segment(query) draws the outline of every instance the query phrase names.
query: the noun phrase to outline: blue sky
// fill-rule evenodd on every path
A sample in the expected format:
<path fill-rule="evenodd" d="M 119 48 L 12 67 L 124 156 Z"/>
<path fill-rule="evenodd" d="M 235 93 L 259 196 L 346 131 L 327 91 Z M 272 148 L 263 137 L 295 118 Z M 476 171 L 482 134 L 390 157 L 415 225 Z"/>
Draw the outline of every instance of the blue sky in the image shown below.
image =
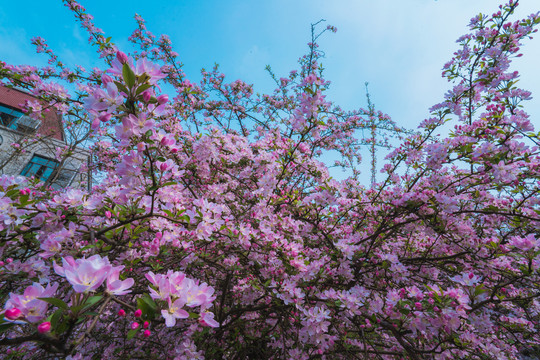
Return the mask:
<path fill-rule="evenodd" d="M 267 1 L 245 0 L 190 0 L 164 1 L 84 0 L 80 2 L 95 18 L 95 23 L 122 49 L 129 49 L 127 38 L 136 25 L 133 16 L 137 12 L 145 18 L 149 29 L 156 34 L 167 33 L 185 66 L 184 70 L 191 80 L 198 80 L 200 67 L 210 68 L 216 61 L 230 81 L 240 79 L 255 84 L 255 91 L 272 91 L 273 85 L 264 68 L 269 64 L 279 77 L 296 67 L 296 60 L 305 53 L 310 33 L 310 24 L 322 18 L 339 29 L 336 34 L 327 33 L 320 40 L 321 49 L 325 51 L 326 78 L 333 82 L 328 97 L 347 110 L 365 106 L 364 82 L 369 81 L 372 99 L 378 109 L 389 114 L 399 125 L 413 128 L 428 115 L 428 108 L 441 100 L 449 85 L 440 76 L 442 66 L 457 48 L 456 39 L 466 32 L 469 19 L 480 12 L 489 13 L 496 11 L 500 1 L 490 0 L 331 0 L 279 0 Z M 87 36 L 59 0 L 5 1 L 0 8 L 0 60 L 16 64 L 45 65 L 46 58 L 35 53 L 29 39 L 38 35 L 46 39 L 50 47 L 68 64 L 81 64 L 86 67 L 103 65 L 86 42 Z M 533 92 L 533 98 L 526 106 L 536 125 L 540 126 L 540 66 L 540 39 L 528 40 L 523 49 L 524 56 L 514 63 L 521 74 L 520 86 Z M 522 0 L 515 19 L 540 10 L 539 0 Z"/>

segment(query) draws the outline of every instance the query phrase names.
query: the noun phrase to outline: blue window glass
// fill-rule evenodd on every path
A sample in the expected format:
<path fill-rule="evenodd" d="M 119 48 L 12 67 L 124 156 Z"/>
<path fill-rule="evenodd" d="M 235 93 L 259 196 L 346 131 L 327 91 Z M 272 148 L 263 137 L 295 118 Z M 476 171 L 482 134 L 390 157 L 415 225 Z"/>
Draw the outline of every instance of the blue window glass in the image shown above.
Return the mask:
<path fill-rule="evenodd" d="M 21 175 L 29 177 L 33 176 L 38 178 L 43 181 L 47 181 L 52 174 L 58 166 L 58 162 L 55 160 L 46 158 L 38 155 L 34 155 L 28 164 L 26 165 L 21 173 Z"/>
<path fill-rule="evenodd" d="M 17 127 L 17 120 L 21 118 L 23 115 L 23 113 L 17 110 L 16 110 L 0 105 L 0 124 L 4 126 L 8 127 L 12 129 L 16 129 Z"/>

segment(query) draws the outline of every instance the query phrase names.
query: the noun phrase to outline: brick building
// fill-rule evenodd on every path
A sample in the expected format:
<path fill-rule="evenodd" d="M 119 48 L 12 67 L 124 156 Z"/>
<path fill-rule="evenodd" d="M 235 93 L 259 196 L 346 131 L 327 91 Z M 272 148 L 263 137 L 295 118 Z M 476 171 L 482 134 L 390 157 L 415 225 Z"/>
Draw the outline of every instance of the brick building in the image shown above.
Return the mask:
<path fill-rule="evenodd" d="M 67 143 L 61 116 L 54 111 L 44 112 L 45 115 L 38 119 L 25 115 L 23 111 L 23 107 L 27 101 L 38 101 L 31 95 L 19 90 L 0 86 L 0 174 L 19 175 L 30 177 L 36 177 L 57 189 L 69 186 L 81 186 L 86 180 L 86 174 L 80 172 L 81 168 L 88 160 L 89 153 L 85 150 L 80 148 L 74 148 L 71 155 L 57 158 L 57 151 L 71 145 Z"/>

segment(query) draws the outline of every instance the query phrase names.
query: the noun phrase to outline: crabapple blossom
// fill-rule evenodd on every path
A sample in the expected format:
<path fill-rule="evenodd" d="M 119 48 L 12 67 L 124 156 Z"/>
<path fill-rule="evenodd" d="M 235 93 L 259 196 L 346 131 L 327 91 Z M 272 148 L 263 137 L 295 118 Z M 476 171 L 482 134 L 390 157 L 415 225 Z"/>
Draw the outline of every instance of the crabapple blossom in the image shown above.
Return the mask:
<path fill-rule="evenodd" d="M 45 287 L 38 283 L 34 283 L 30 286 L 26 287 L 22 295 L 11 293 L 9 294 L 9 298 L 5 305 L 5 309 L 10 309 L 15 308 L 19 310 L 27 321 L 34 323 L 39 321 L 46 317 L 46 313 L 49 306 L 45 301 L 38 299 L 41 298 L 45 298 L 54 296 L 58 288 L 59 284 L 57 283 L 53 285 L 49 284 Z"/>
<path fill-rule="evenodd" d="M 540 314 L 539 277 L 540 150 L 533 122 L 524 109 L 531 92 L 517 88 L 519 74 L 512 69 L 512 61 L 540 22 L 539 14 L 511 21 L 518 3 L 510 0 L 492 14 L 473 17 L 469 33 L 458 39 L 458 49 L 442 70 L 451 87 L 440 103 L 433 106 L 416 131 L 400 128 L 368 100 L 368 109 L 344 110 L 332 103 L 316 40 L 324 31 L 335 32 L 335 27 L 314 24 L 307 54 L 299 59 L 299 69 L 282 76 L 269 71 L 277 87 L 267 94 L 240 80 L 230 82 L 217 66 L 202 71 L 199 82 L 188 79 L 168 37 L 151 34 L 141 16 L 136 16 L 137 28 L 129 38 L 137 50 L 123 53 L 94 23 L 92 17 L 74 0 L 63 1 L 90 36 L 104 64 L 90 70 L 64 65 L 41 38 L 33 40 L 39 51 L 49 57 L 51 67 L 42 68 L 0 64 L 1 84 L 25 90 L 37 98 L 24 106 L 24 111 L 38 119 L 48 110 L 60 113 L 67 132 L 80 130 L 89 143 L 90 162 L 81 171 L 98 174 L 99 181 L 80 188 L 53 189 L 37 179 L 0 175 L 0 287 L 4 302 L 0 341 L 4 353 L 25 358 L 329 359 L 515 359 L 538 350 Z M 362 148 L 371 148 L 372 184 L 361 185 Z M 330 154 L 347 173 L 338 180 L 326 162 Z M 393 148 L 375 176 L 378 146 Z M 75 148 L 58 147 L 58 162 L 66 160 Z M 5 144 L 18 155 L 29 143 Z"/>
<path fill-rule="evenodd" d="M 186 304 L 185 299 L 181 298 L 176 299 L 173 303 L 169 297 L 168 300 L 168 308 L 161 311 L 162 316 L 165 320 L 166 327 L 173 327 L 176 323 L 176 319 L 185 319 L 189 317 L 189 313 L 181 308 Z"/>
<path fill-rule="evenodd" d="M 119 267 L 114 267 L 110 270 L 108 275 L 106 279 L 106 290 L 109 294 L 118 295 L 124 295 L 132 291 L 128 288 L 131 288 L 134 284 L 134 278 L 128 278 L 124 280 L 119 280 L 120 271 L 124 269 L 124 266 L 117 266 Z"/>
<path fill-rule="evenodd" d="M 74 259 L 73 257 L 69 256 L 62 258 L 63 267 L 54 263 L 54 269 L 57 274 L 66 278 L 66 279 L 73 287 L 74 291 L 81 293 L 95 290 L 100 287 L 105 280 L 106 280 L 113 268 L 109 262 L 108 258 L 103 258 L 98 255 L 94 255 L 89 258 Z M 113 281 L 113 283 L 118 280 Z"/>

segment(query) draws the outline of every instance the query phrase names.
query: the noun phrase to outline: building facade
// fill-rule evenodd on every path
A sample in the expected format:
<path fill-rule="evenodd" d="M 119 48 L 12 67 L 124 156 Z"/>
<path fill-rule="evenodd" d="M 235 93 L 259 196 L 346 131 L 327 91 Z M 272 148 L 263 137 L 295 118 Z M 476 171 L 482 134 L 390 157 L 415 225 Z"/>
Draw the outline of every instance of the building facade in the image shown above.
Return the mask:
<path fill-rule="evenodd" d="M 66 140 L 61 115 L 53 111 L 44 112 L 44 116 L 36 118 L 25 115 L 23 110 L 26 102 L 38 100 L 31 95 L 19 90 L 0 86 L 0 174 L 19 175 L 38 178 L 55 189 L 64 188 L 70 186 L 78 187 L 83 186 L 87 181 L 87 173 L 81 170 L 88 161 L 89 153 L 84 149 L 71 147 Z"/>

